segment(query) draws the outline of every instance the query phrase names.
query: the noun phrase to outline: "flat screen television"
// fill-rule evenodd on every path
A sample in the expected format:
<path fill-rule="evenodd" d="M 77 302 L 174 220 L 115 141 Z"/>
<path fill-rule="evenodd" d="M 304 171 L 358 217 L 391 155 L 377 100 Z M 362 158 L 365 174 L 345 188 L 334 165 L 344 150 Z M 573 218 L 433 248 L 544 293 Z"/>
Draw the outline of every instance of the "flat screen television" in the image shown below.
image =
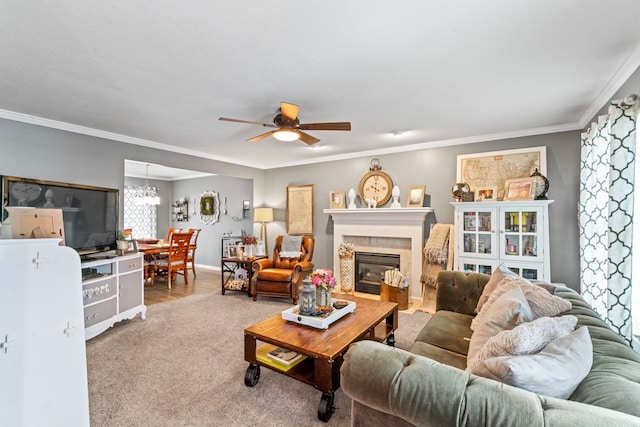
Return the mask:
<path fill-rule="evenodd" d="M 107 188 L 7 176 L 3 176 L 2 182 L 3 206 L 20 207 L 53 208 L 62 209 L 65 245 L 74 248 L 81 256 L 116 249 L 116 241 L 118 236 L 119 212 L 119 190 Z M 9 216 L 8 211 L 3 208 L 0 214 L 0 219 L 3 223 Z"/>

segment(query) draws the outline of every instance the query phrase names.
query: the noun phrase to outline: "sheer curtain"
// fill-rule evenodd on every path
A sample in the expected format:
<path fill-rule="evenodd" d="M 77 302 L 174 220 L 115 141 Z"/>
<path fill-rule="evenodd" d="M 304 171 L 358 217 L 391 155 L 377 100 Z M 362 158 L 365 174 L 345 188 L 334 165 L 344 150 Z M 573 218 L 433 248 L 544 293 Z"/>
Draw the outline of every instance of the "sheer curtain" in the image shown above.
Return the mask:
<path fill-rule="evenodd" d="M 141 186 L 125 186 L 124 191 L 124 228 L 131 228 L 133 237 L 136 238 L 157 238 L 157 206 L 144 204 L 142 205 L 135 203 L 135 199 L 143 196 L 147 187 Z M 150 187 L 156 195 L 158 190 L 154 187 Z"/>
<path fill-rule="evenodd" d="M 579 219 L 581 286 L 583 296 L 609 325 L 631 344 L 632 340 L 632 278 L 633 208 L 635 167 L 636 125 L 638 109 L 637 96 L 630 105 L 623 102 L 612 102 L 606 115 L 600 116 L 581 137 L 581 162 Z"/>

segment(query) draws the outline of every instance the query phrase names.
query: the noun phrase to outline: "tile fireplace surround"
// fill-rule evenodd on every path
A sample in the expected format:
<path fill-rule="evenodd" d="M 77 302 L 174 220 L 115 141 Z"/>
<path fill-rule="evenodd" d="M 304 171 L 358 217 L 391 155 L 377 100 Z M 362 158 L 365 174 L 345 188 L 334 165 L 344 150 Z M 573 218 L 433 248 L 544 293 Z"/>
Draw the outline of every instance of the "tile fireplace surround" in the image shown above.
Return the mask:
<path fill-rule="evenodd" d="M 339 280 L 340 271 L 339 264 L 338 246 L 344 242 L 354 243 L 356 251 L 399 254 L 401 258 L 401 271 L 410 271 L 411 279 L 409 293 L 412 303 L 418 303 L 422 301 L 422 287 L 420 281 L 422 270 L 422 258 L 425 239 L 424 229 L 426 216 L 433 212 L 433 208 L 361 208 L 359 209 L 323 209 L 324 213 L 331 215 L 334 224 L 333 231 L 333 270 Z"/>

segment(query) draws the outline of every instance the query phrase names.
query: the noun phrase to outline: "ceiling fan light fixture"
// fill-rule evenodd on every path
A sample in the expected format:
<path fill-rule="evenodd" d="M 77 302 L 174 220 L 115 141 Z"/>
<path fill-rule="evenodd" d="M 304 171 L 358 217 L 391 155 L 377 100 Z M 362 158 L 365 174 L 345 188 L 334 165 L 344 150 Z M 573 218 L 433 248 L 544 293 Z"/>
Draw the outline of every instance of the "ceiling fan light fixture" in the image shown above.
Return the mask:
<path fill-rule="evenodd" d="M 294 141 L 298 139 L 299 139 L 299 135 L 296 131 L 292 130 L 285 129 L 282 129 L 278 130 L 273 133 L 273 137 L 281 141 Z"/>

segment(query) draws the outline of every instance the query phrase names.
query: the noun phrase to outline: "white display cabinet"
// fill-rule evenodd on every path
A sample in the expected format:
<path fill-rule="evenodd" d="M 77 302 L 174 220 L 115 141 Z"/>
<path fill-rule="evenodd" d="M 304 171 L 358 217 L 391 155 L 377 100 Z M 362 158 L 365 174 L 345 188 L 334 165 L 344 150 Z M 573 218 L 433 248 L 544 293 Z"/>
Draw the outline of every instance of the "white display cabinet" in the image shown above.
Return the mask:
<path fill-rule="evenodd" d="M 471 271 L 491 274 L 494 268 L 503 263 L 518 275 L 528 279 L 550 281 L 550 261 L 548 215 L 548 207 L 552 200 L 540 200 L 536 201 L 498 202 L 452 202 L 455 209 L 455 233 L 454 270 Z"/>

